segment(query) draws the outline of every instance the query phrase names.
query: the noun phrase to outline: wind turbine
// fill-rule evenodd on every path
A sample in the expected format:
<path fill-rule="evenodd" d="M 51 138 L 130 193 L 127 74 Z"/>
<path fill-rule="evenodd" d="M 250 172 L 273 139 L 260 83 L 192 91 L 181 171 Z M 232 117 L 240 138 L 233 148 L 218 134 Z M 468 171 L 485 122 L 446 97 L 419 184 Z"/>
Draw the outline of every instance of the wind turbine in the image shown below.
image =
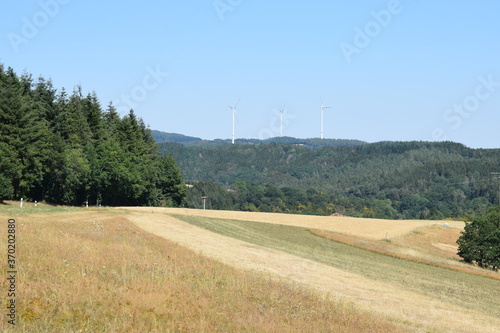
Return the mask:
<path fill-rule="evenodd" d="M 240 97 L 234 107 L 233 106 L 229 106 L 229 107 L 232 111 L 232 144 L 236 143 L 235 142 L 235 122 L 236 108 L 239 103 L 239 102 L 241 98 Z"/>
<path fill-rule="evenodd" d="M 321 111 L 321 129 L 320 138 L 322 139 L 324 138 L 323 123 L 324 122 L 323 119 L 324 119 L 323 110 L 327 108 L 332 108 L 328 106 L 324 106 L 322 102 L 321 103 L 320 109 Z"/>
<path fill-rule="evenodd" d="M 279 111 L 280 113 L 280 137 L 283 137 L 283 118 L 284 112 L 286 108 L 286 103 L 285 106 Z"/>

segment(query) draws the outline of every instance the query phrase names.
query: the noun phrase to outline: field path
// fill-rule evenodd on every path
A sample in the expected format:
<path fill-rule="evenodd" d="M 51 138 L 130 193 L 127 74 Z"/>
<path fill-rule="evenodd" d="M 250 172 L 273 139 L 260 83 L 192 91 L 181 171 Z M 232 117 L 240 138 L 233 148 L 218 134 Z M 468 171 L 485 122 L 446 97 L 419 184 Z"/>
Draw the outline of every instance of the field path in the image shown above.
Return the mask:
<path fill-rule="evenodd" d="M 289 282 L 295 282 L 317 291 L 348 301 L 370 312 L 396 319 L 398 323 L 403 322 L 416 332 L 440 331 L 444 328 L 448 332 L 497 332 L 496 328 L 500 327 L 500 320 L 475 311 L 468 310 L 430 297 L 407 291 L 394 285 L 373 280 L 326 265 L 271 249 L 251 244 L 202 229 L 159 212 L 179 214 L 179 210 L 148 209 L 133 209 L 136 211 L 126 215 L 127 219 L 149 232 L 165 238 L 229 265 L 245 270 L 254 270 L 271 274 L 271 276 L 281 278 Z M 274 218 L 278 214 L 271 214 Z M 235 219 L 233 215 L 229 218 Z"/>
<path fill-rule="evenodd" d="M 379 219 L 357 218 L 341 216 L 319 216 L 273 213 L 263 213 L 232 211 L 208 210 L 177 208 L 126 207 L 121 207 L 124 209 L 134 211 L 148 212 L 196 216 L 225 219 L 261 222 L 317 229 L 349 234 L 371 239 L 384 239 L 387 233 L 388 238 L 401 236 L 421 227 L 439 224 L 448 223 L 449 227 L 464 229 L 464 223 L 457 221 L 404 220 L 387 220 Z"/>

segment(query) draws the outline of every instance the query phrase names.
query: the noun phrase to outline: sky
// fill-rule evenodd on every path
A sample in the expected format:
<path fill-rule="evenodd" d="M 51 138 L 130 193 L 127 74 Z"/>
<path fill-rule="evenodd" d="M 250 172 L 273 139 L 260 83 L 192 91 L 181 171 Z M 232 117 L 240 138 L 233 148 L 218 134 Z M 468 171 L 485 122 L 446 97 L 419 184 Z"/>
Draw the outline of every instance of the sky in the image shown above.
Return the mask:
<path fill-rule="evenodd" d="M 230 139 L 232 134 L 232 106 L 236 105 L 235 138 L 268 138 L 280 135 L 280 110 L 283 110 L 283 135 L 301 138 L 320 137 L 321 104 L 332 108 L 324 109 L 324 134 L 325 138 L 362 140 L 367 142 L 390 141 L 455 141 L 473 148 L 500 148 L 500 4 L 499 0 L 465 0 L 443 1 L 417 0 L 315 1 L 221 0 L 164 1 L 27 0 L 4 2 L 0 17 L 0 62 L 20 73 L 26 72 L 52 80 L 55 88 L 71 91 L 79 84 L 85 94 L 96 91 L 104 110 L 111 101 L 123 116 L 131 109 L 152 129 L 209 139 Z"/>

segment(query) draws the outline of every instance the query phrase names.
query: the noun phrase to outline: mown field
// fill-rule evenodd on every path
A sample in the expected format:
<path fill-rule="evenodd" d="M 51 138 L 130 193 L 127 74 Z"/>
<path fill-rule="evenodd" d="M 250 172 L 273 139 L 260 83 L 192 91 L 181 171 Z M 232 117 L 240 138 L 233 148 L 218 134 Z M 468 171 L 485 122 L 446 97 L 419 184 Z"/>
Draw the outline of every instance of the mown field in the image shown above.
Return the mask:
<path fill-rule="evenodd" d="M 384 316 L 412 331 L 423 332 L 497 332 L 500 326 L 500 307 L 497 300 L 500 287 L 500 274 L 464 265 L 456 255 L 456 241 L 463 227 L 464 223 L 446 221 L 448 227 L 443 226 L 442 221 L 395 221 L 360 219 L 337 217 L 288 216 L 281 214 L 272 214 L 208 211 L 189 211 L 174 209 L 155 209 L 149 211 L 150 215 L 148 220 L 138 216 L 129 216 L 132 221 L 149 231 L 171 239 L 240 268 L 268 271 L 283 280 L 297 282 L 321 293 L 335 295 L 341 299 L 353 301 L 357 307 L 379 316 Z M 378 238 L 388 233 L 395 236 L 386 240 Z M 315 224 L 329 230 L 313 229 Z M 131 208 L 142 213 L 149 209 Z M 375 237 L 371 231 L 381 229 Z M 246 222 L 243 217 L 253 219 Z M 186 222 L 193 227 L 187 228 Z M 363 237 L 355 236 L 359 232 Z M 178 223 L 179 218 L 185 223 Z"/>
<path fill-rule="evenodd" d="M 321 297 L 300 285 L 276 281 L 267 274 L 250 271 L 241 271 L 142 230 L 127 220 L 129 213 L 105 209 L 71 209 L 44 207 L 21 209 L 11 207 L 0 207 L 0 220 L 5 222 L 0 230 L 2 252 L 6 253 L 7 228 L 5 224 L 8 218 L 15 218 L 17 226 L 16 234 L 17 240 L 16 323 L 15 328 L 6 321 L 6 307 L 2 306 L 0 328 L 2 332 L 310 332 L 399 332 L 402 328 L 386 319 L 357 309 L 347 302 L 336 299 Z M 6 292 L 9 286 L 3 277 L 0 283 L 2 305 L 7 301 Z M 0 268 L 4 276 L 7 269 L 6 257 L 2 256 Z"/>
<path fill-rule="evenodd" d="M 453 252 L 453 243 L 464 224 L 450 222 L 451 227 L 445 228 L 435 222 L 401 221 L 402 226 L 386 221 L 369 220 L 353 223 L 348 219 L 328 225 L 328 220 L 303 220 L 305 228 L 295 216 L 288 224 L 285 216 L 269 214 L 246 216 L 223 211 L 218 219 L 217 212 L 207 212 L 150 208 L 132 209 L 83 209 L 69 208 L 0 206 L 0 219 L 16 218 L 18 237 L 17 326 L 13 328 L 1 316 L 0 331 L 27 332 L 412 332 L 497 332 L 500 327 L 500 307 L 499 303 L 500 275 L 464 265 Z M 374 230 L 377 223 L 387 229 L 372 237 L 366 237 L 366 230 Z M 0 228 L 2 250 L 6 252 L 6 228 Z M 7 300 L 5 292 L 8 283 L 2 278 L 0 285 L 3 301 Z M 387 234 L 395 236 L 385 241 L 378 236 Z M 5 273 L 7 262 L 2 260 L 0 268 Z M 315 229 L 314 224 L 328 227 Z M 372 224 L 362 228 L 363 222 Z M 350 232 L 339 233 L 339 228 Z"/>
<path fill-rule="evenodd" d="M 500 284 L 498 280 L 416 262 L 409 260 L 405 260 L 319 237 L 305 228 L 294 227 L 247 221 L 225 220 L 179 215 L 177 217 L 187 222 L 214 232 L 261 246 L 278 250 L 300 257 L 321 263 L 377 281 L 381 281 L 419 294 L 438 298 L 443 301 L 462 306 L 469 309 L 478 310 L 494 317 L 500 317 L 499 294 L 491 291 L 499 291 Z M 407 277 L 411 271 L 411 278 Z M 476 301 L 481 298 L 481 302 Z"/>

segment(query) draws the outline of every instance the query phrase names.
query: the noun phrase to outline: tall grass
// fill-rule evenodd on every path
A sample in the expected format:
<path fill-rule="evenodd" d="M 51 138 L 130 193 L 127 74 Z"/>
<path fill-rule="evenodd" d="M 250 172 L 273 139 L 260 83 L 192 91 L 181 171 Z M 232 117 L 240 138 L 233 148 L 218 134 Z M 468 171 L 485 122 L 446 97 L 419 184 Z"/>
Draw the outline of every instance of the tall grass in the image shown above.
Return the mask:
<path fill-rule="evenodd" d="M 77 211 L 31 215 L 22 215 L 17 218 L 18 256 L 18 321 L 15 331 L 20 332 L 401 332 L 401 328 L 373 315 L 356 311 L 351 305 L 320 297 L 300 287 L 277 282 L 267 276 L 249 272 L 242 272 L 202 256 L 166 240 L 144 232 L 116 213 L 101 211 Z M 0 332 L 13 331 L 1 315 Z M 5 298 L 6 280 L 1 279 L 0 290 Z M 0 239 L 6 239 L 6 228 L 0 228 Z M 0 270 L 6 272 L 6 260 L 1 260 Z"/>

